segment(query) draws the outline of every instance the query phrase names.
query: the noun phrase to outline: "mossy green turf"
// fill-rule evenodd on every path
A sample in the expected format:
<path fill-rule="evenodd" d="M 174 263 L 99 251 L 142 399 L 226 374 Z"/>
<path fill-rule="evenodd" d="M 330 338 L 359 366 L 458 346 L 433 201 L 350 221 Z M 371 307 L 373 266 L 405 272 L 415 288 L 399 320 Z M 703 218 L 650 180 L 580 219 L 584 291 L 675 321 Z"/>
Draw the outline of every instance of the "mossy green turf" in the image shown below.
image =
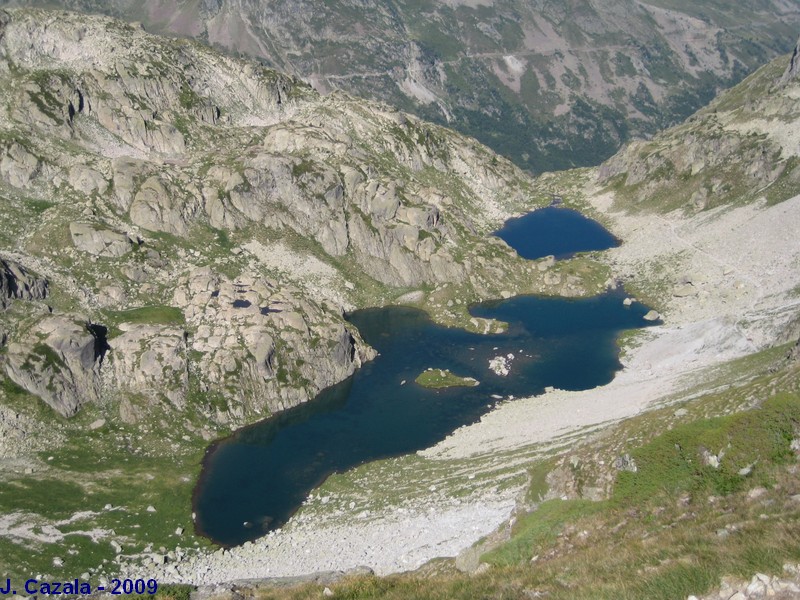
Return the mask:
<path fill-rule="evenodd" d="M 473 378 L 460 376 L 453 373 L 448 370 L 434 369 L 428 369 L 420 374 L 415 380 L 416 383 L 424 387 L 437 389 L 453 387 L 461 387 L 465 386 L 472 387 L 480 384 Z"/>
<path fill-rule="evenodd" d="M 12 578 L 24 578 L 44 574 L 67 581 L 88 571 L 95 585 L 98 569 L 113 573 L 116 567 L 107 563 L 116 556 L 110 540 L 117 540 L 125 554 L 143 552 L 149 544 L 156 553 L 161 545 L 168 549 L 183 546 L 210 547 L 210 542 L 194 535 L 191 517 L 191 497 L 207 442 L 190 432 L 176 429 L 163 409 L 155 407 L 145 421 L 132 425 L 108 425 L 92 430 L 88 425 L 99 417 L 108 417 L 102 407 L 91 407 L 70 419 L 53 422 L 53 430 L 68 440 L 57 449 L 40 453 L 31 471 L 10 466 L 1 473 L 3 484 L 0 488 L 0 514 L 32 524 L 38 540 L 13 535 L 0 538 L 0 571 Z M 34 405 L 35 413 L 49 411 L 42 402 L 13 385 L 5 385 L 2 392 L 5 404 L 11 406 Z M 60 533 L 47 542 L 49 527 L 55 527 Z M 92 541 L 92 529 L 101 533 L 99 542 Z M 62 558 L 63 566 L 53 566 L 53 557 Z M 185 529 L 182 536 L 175 534 L 178 527 Z M 147 511 L 151 505 L 156 512 Z"/>

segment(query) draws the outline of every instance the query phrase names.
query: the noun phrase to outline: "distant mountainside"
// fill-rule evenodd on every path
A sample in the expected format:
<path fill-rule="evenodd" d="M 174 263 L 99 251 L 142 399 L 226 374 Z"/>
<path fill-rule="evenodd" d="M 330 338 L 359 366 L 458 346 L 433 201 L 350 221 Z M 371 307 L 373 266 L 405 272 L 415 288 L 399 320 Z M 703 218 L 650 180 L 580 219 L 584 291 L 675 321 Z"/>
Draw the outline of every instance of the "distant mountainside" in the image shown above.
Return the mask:
<path fill-rule="evenodd" d="M 763 199 L 772 204 L 791 198 L 800 192 L 800 158 L 798 151 L 800 140 L 800 109 L 796 101 L 798 78 L 797 58 L 800 54 L 800 45 L 795 48 L 789 67 L 784 60 L 773 61 L 749 77 L 741 84 L 721 95 L 682 124 L 657 134 L 650 140 L 635 141 L 602 165 L 598 172 L 598 183 L 615 191 L 618 205 L 632 211 L 668 212 L 680 208 L 689 214 L 726 205 L 736 205 Z"/>
<path fill-rule="evenodd" d="M 778 54 L 789 51 L 800 27 L 800 0 L 762 0 L 744 3 L 727 0 L 697 3 L 680 0 L 539 1 L 503 0 L 345 0 L 334 2 L 287 0 L 256 2 L 249 0 L 180 0 L 176 2 L 119 0 L 37 0 L 15 4 L 64 7 L 89 13 L 100 12 L 144 23 L 150 31 L 193 37 L 216 46 L 264 59 L 267 63 L 304 79 L 322 91 L 337 89 L 380 100 L 473 136 L 525 168 L 535 172 L 597 164 L 611 155 L 629 138 L 646 135 L 682 120 L 714 96 Z"/>

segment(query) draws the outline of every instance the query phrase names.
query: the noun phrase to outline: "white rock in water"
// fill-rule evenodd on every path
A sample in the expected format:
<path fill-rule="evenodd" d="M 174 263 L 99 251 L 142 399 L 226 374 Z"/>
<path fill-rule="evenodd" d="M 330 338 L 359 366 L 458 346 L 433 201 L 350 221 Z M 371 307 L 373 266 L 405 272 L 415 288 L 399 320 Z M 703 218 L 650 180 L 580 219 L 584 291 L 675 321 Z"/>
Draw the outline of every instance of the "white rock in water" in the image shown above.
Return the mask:
<path fill-rule="evenodd" d="M 651 321 L 655 321 L 660 320 L 661 316 L 658 312 L 654 310 L 650 310 L 647 314 L 644 315 L 644 320 Z"/>
<path fill-rule="evenodd" d="M 489 369 L 493 371 L 496 374 L 502 376 L 507 376 L 509 373 L 509 362 L 507 358 L 502 356 L 496 356 L 489 361 Z"/>

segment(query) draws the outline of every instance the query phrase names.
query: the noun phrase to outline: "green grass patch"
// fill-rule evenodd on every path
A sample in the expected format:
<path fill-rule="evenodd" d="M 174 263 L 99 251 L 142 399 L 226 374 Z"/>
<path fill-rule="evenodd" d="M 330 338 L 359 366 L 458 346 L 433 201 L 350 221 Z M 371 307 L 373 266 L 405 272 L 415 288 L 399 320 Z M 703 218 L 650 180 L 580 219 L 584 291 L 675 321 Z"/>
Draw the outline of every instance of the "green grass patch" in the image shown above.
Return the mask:
<path fill-rule="evenodd" d="M 417 384 L 423 387 L 437 389 L 453 387 L 473 387 L 479 385 L 478 381 L 471 377 L 463 377 L 455 374 L 446 369 L 439 369 L 429 368 L 421 373 L 415 380 Z"/>
<path fill-rule="evenodd" d="M 619 474 L 612 501 L 620 505 L 634 505 L 660 495 L 673 495 L 681 493 L 725 495 L 756 485 L 771 485 L 771 467 L 785 464 L 795 457 L 790 445 L 796 431 L 800 431 L 800 403 L 796 396 L 780 395 L 769 399 L 761 409 L 731 416 L 704 420 L 678 426 L 631 453 L 638 467 L 637 472 L 624 471 Z M 718 466 L 707 464 L 709 455 L 720 457 Z M 747 474 L 740 474 L 740 470 L 746 470 Z"/>
<path fill-rule="evenodd" d="M 9 513 L 22 510 L 39 514 L 46 512 L 49 517 L 56 519 L 65 518 L 78 511 L 86 498 L 86 490 L 76 482 L 47 477 L 45 478 L 24 477 L 12 481 L 0 488 L 0 512 Z"/>
<path fill-rule="evenodd" d="M 136 324 L 148 324 L 171 325 L 181 326 L 186 322 L 182 312 L 179 308 L 167 306 L 147 306 L 138 308 L 119 311 L 106 311 L 105 316 L 111 324 L 131 323 Z"/>
<path fill-rule="evenodd" d="M 312 161 L 306 159 L 302 159 L 299 163 L 295 163 L 292 167 L 292 175 L 293 179 L 297 180 L 301 178 L 305 175 L 314 173 L 314 169 L 315 163 Z"/>
<path fill-rule="evenodd" d="M 61 357 L 58 353 L 54 351 L 51 347 L 43 343 L 38 343 L 33 348 L 33 354 L 34 354 L 42 359 L 44 368 L 62 369 L 66 368 L 66 365 Z"/>
<path fill-rule="evenodd" d="M 566 523 L 598 513 L 605 508 L 605 504 L 586 500 L 567 501 L 556 499 L 542 503 L 535 511 L 521 517 L 515 525 L 511 540 L 502 546 L 483 555 L 483 561 L 496 566 L 508 566 L 527 563 L 534 556 L 543 552 L 545 548 L 554 542 Z"/>
<path fill-rule="evenodd" d="M 181 584 L 165 584 L 159 585 L 157 593 L 153 597 L 159 600 L 189 600 L 195 588 L 189 585 Z"/>
<path fill-rule="evenodd" d="M 116 540 L 122 545 L 124 554 L 142 552 L 148 543 L 156 548 L 194 545 L 209 546 L 208 541 L 193 535 L 191 498 L 201 459 L 207 442 L 196 437 L 186 440 L 178 422 L 165 422 L 158 407 L 152 407 L 149 422 L 130 427 L 107 426 L 97 430 L 88 430 L 88 420 L 97 418 L 98 413 L 89 407 L 64 424 L 67 441 L 62 447 L 40 453 L 40 464 L 27 474 L 5 473 L 0 488 L 0 513 L 8 515 L 20 514 L 22 523 L 33 524 L 32 532 L 38 539 L 0 538 L 0 569 L 16 578 L 40 572 L 69 579 L 85 571 L 96 572 L 103 562 L 114 557 L 111 541 Z M 64 562 L 62 568 L 52 565 L 53 556 L 60 556 Z M 95 531 L 98 539 L 94 542 L 86 531 Z M 178 527 L 185 529 L 182 537 L 174 534 Z"/>

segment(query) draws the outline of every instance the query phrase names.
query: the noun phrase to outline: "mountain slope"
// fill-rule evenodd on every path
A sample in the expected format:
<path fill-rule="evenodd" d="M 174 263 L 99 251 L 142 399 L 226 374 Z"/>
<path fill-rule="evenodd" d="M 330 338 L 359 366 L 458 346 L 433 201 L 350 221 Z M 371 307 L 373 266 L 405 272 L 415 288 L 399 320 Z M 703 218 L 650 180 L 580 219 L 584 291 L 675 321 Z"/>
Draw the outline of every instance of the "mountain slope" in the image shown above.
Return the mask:
<path fill-rule="evenodd" d="M 623 203 L 633 209 L 666 212 L 680 207 L 692 213 L 725 205 L 748 203 L 763 197 L 771 204 L 786 199 L 800 192 L 800 173 L 797 169 L 797 145 L 800 135 L 796 125 L 797 107 L 793 97 L 797 74 L 793 69 L 785 69 L 785 61 L 775 61 L 748 78 L 743 83 L 699 111 L 684 124 L 657 135 L 651 140 L 632 143 L 622 152 L 604 164 L 599 173 L 599 182 L 615 190 L 618 203 Z"/>
<path fill-rule="evenodd" d="M 22 9 L 0 12 L 0 398 L 0 527 L 1 569 L 16 575 L 84 572 L 119 554 L 147 554 L 184 536 L 199 546 L 208 544 L 192 532 L 190 498 L 207 444 L 218 436 L 314 397 L 320 390 L 346 378 L 374 355 L 343 315 L 354 308 L 400 302 L 426 308 L 438 321 L 490 333 L 504 325 L 470 316 L 466 307 L 477 299 L 527 292 L 579 295 L 602 290 L 606 271 L 588 258 L 557 265 L 524 261 L 492 232 L 507 218 L 550 200 L 533 195 L 532 181 L 523 171 L 475 141 L 385 106 L 337 93 L 321 96 L 301 81 L 249 61 L 227 57 L 192 41 L 161 38 L 118 20 L 58 11 Z"/>
<path fill-rule="evenodd" d="M 416 523 L 413 505 L 430 514 L 428 528 L 444 530 L 454 517 L 465 524 L 505 498 L 517 505 L 493 532 L 454 558 L 432 560 L 414 572 L 385 577 L 355 575 L 334 583 L 315 581 L 287 590 L 254 583 L 252 594 L 264 598 L 314 598 L 326 592 L 348 598 L 624 598 L 647 599 L 796 597 L 800 586 L 798 575 L 800 436 L 800 267 L 800 198 L 787 170 L 800 154 L 795 119 L 800 97 L 795 55 L 778 58 L 680 126 L 624 149 L 600 168 L 549 174 L 535 182 L 542 192 L 560 192 L 604 221 L 624 243 L 600 256 L 631 293 L 657 305 L 665 324 L 623 339 L 624 369 L 609 385 L 581 392 L 558 390 L 505 404 L 416 457 L 332 478 L 315 493 L 339 507 L 357 499 L 366 486 L 391 507 L 373 522 L 344 523 L 341 515 L 317 502 L 304 507 L 297 528 L 228 556 L 192 555 L 185 564 L 211 574 L 183 579 L 196 584 L 215 580 L 215 572 L 249 577 L 286 557 L 283 549 L 301 541 L 311 554 L 326 556 L 329 537 L 374 541 L 384 535 L 407 552 L 423 547 L 426 531 Z M 465 493 L 465 473 L 488 482 L 480 498 Z M 704 205 L 692 201 L 695 191 L 718 178 L 721 184 Z M 404 494 L 380 488 L 387 471 L 400 473 Z M 358 565 L 365 547 L 356 545 L 351 553 L 340 550 L 335 558 Z M 431 484 L 439 497 L 459 500 L 459 512 L 431 498 Z M 666 160 L 673 161 L 675 173 L 665 177 Z M 510 484 L 516 473 L 525 480 L 517 489 Z M 762 150 L 752 153 L 753 131 Z"/>
<path fill-rule="evenodd" d="M 259 3 L 242 0 L 182 0 L 178 2 L 117 0 L 99 3 L 92 0 L 45 1 L 40 4 L 111 14 L 142 22 L 155 31 L 194 37 L 234 52 L 252 55 L 306 80 L 322 91 L 340 89 L 381 100 L 429 119 L 448 124 L 477 138 L 532 172 L 598 164 L 632 136 L 646 135 L 682 119 L 711 99 L 715 93 L 791 47 L 800 19 L 798 1 L 766 0 L 745 5 L 725 0 L 698 5 L 681 1 L 541 2 L 532 3 L 513 0 L 467 2 L 413 1 L 324 2 L 299 0 Z"/>
<path fill-rule="evenodd" d="M 378 569 L 439 556 L 442 547 L 467 547 L 486 527 L 505 524 L 525 485 L 532 489 L 519 506 L 526 512 L 542 491 L 566 500 L 500 529 L 514 536 L 511 546 L 488 557 L 488 572 L 468 579 L 439 561 L 425 568 L 441 580 L 359 578 L 336 589 L 353 596 L 529 596 L 541 589 L 557 597 L 590 597 L 598 580 L 613 598 L 665 589 L 675 598 L 699 590 L 728 569 L 773 568 L 793 540 L 776 535 L 767 563 L 751 560 L 749 534 L 781 531 L 782 519 L 797 527 L 791 421 L 797 397 L 797 364 L 786 360 L 788 339 L 796 338 L 800 205 L 790 186 L 758 191 L 798 154 L 790 142 L 799 81 L 782 75 L 787 57 L 717 101 L 722 132 L 684 125 L 654 139 L 653 152 L 677 162 L 683 146 L 706 161 L 681 165 L 681 177 L 662 177 L 661 159 L 651 158 L 633 190 L 638 152 L 624 150 L 604 167 L 549 175 L 536 181 L 473 141 L 385 107 L 336 93 L 323 98 L 297 80 L 185 41 L 160 39 L 111 19 L 33 10 L 0 12 L 0 293 L 0 359 L 4 375 L 0 387 L 0 562 L 5 573 L 68 578 L 85 571 L 92 580 L 122 571 L 170 581 L 211 584 L 330 563 L 339 568 L 361 564 L 368 549 Z M 430 450 L 333 475 L 299 513 L 292 527 L 234 552 L 219 552 L 191 533 L 190 498 L 208 438 L 300 401 L 354 369 L 371 354 L 341 315 L 348 308 L 394 301 L 418 302 L 443 321 L 485 330 L 496 324 L 467 320 L 463 302 L 505 292 L 585 293 L 601 289 L 611 273 L 664 312 L 666 324 L 624 343 L 626 370 L 608 387 L 577 393 L 559 390 L 509 403 Z M 594 212 L 626 243 L 603 255 L 604 269 L 584 258 L 551 267 L 526 263 L 488 233 L 507 216 L 547 200 L 553 192 Z M 686 196 L 717 175 L 706 140 L 719 140 L 727 158 L 721 176 L 746 171 L 752 158 L 746 133 L 758 126 L 768 150 L 754 178 L 727 182 L 744 191 L 702 206 Z M 637 459 L 666 455 L 677 473 L 641 464 L 647 498 L 623 495 L 617 507 L 590 501 L 609 497 Z M 671 437 L 658 437 L 676 425 L 754 408 L 766 408 L 751 419 L 706 422 L 677 431 L 680 456 Z M 738 523 L 749 536 L 730 553 L 715 530 Z M 748 442 L 726 457 L 720 450 L 731 431 Z M 676 199 L 667 206 L 648 206 L 647 188 Z M 748 501 L 748 487 L 772 485 L 757 503 Z M 459 566 L 478 565 L 481 547 L 459 558 Z M 718 519 L 711 491 L 732 511 Z M 702 572 L 682 567 L 700 555 Z M 737 473 L 755 460 L 754 477 Z M 630 424 L 606 427 L 642 411 Z M 323 591 L 314 586 L 296 593 L 317 596 Z"/>
<path fill-rule="evenodd" d="M 449 285 L 465 288 L 466 298 L 538 284 L 527 277 L 529 269 L 502 241 L 484 238 L 512 212 L 527 203 L 528 182 L 518 170 L 473 142 L 384 107 L 362 103 L 339 94 L 322 97 L 291 78 L 222 56 L 189 42 L 160 40 L 119 22 L 94 18 L 81 26 L 78 14 L 31 12 L 3 13 L 3 108 L 0 161 L 5 204 L 2 245 L 8 257 L 50 280 L 50 303 L 71 317 L 44 316 L 9 337 L 7 372 L 18 384 L 44 398 L 63 415 L 72 415 L 85 398 L 99 398 L 101 383 L 116 390 L 134 389 L 151 398 L 140 373 L 150 358 L 132 358 L 157 339 L 171 355 L 164 384 L 170 404 L 183 407 L 195 374 L 201 389 L 260 413 L 253 399 L 262 398 L 268 409 L 293 405 L 349 374 L 366 356 L 355 333 L 342 322 L 342 310 L 391 298 L 418 287 Z M 109 343 L 110 373 L 82 382 L 59 382 L 58 372 L 39 380 L 25 368 L 41 337 L 52 350 L 60 343 L 49 331 L 73 328 L 64 320 L 88 320 L 103 327 L 77 337 L 81 327 L 65 335 L 80 347 Z M 87 352 L 79 358 L 90 371 L 103 363 L 105 351 Z"/>

